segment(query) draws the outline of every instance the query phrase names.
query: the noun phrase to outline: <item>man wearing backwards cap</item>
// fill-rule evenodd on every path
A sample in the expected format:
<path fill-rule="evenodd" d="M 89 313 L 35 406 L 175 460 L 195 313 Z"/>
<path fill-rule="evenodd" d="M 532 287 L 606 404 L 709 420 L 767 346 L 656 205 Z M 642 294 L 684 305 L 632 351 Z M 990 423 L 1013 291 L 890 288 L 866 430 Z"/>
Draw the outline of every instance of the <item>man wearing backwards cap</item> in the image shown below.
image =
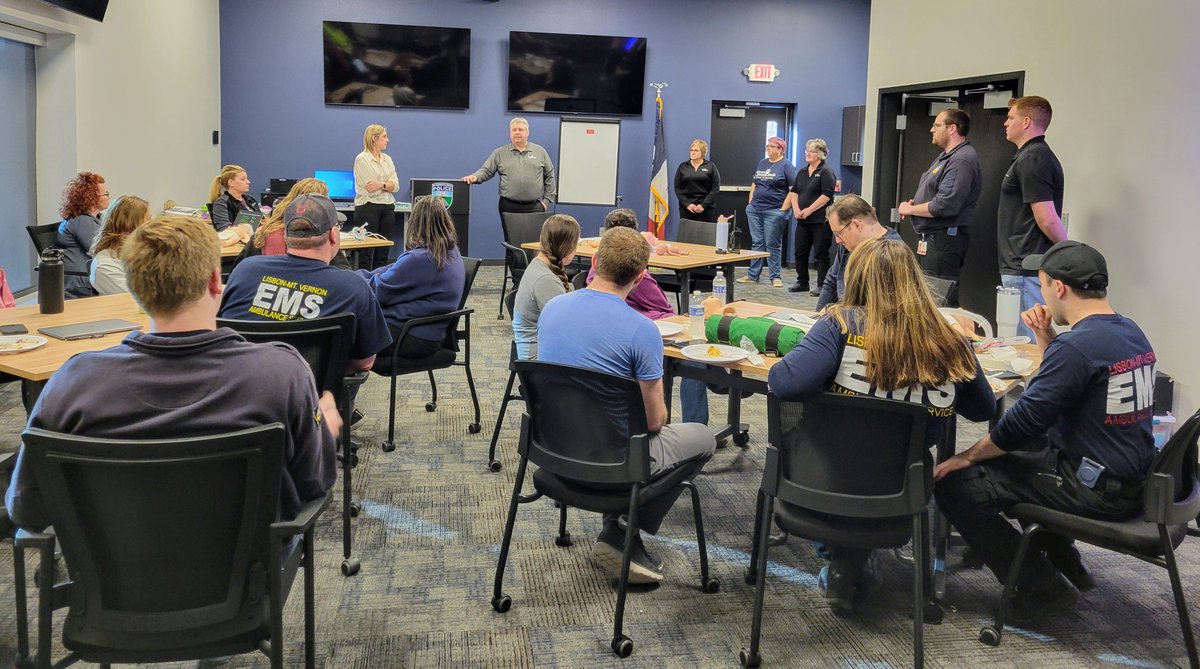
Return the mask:
<path fill-rule="evenodd" d="M 1022 313 L 1022 320 L 1033 331 L 1043 355 L 1042 365 L 1018 401 L 1004 415 L 990 433 L 967 450 L 939 464 L 934 472 L 938 505 L 1000 581 L 1005 580 L 1021 535 L 1000 513 L 1020 502 L 1029 502 L 1074 514 L 1105 520 L 1127 519 L 1141 511 L 1143 484 L 1155 455 L 1151 429 L 1155 353 L 1138 325 L 1113 311 L 1105 295 L 1110 278 L 1104 257 L 1091 246 L 1067 239 L 1054 245 L 1045 254 L 1026 256 L 1022 267 L 1038 273 L 1044 305 L 1036 305 Z M 1060 536 L 1041 531 L 1021 570 L 1010 616 L 1020 624 L 1072 606 L 1081 591 L 1095 586 L 1072 543 Z M 1054 325 L 1070 325 L 1071 331 L 1056 334 Z"/>
<path fill-rule="evenodd" d="M 369 369 L 377 353 L 391 343 L 391 336 L 376 298 L 366 282 L 356 274 L 330 266 L 330 261 L 339 252 L 342 217 L 327 196 L 306 193 L 294 199 L 285 211 L 284 224 L 287 253 L 283 255 L 249 257 L 239 264 L 230 275 L 219 315 L 223 318 L 245 320 L 304 320 L 348 312 L 355 314 L 355 328 L 349 370 Z"/>

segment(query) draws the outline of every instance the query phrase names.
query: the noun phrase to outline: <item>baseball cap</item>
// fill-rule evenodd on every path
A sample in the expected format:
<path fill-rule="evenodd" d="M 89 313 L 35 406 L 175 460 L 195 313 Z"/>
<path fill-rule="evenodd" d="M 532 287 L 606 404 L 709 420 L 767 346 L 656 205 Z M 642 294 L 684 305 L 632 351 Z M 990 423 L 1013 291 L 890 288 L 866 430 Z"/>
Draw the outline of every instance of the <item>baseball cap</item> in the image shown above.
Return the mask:
<path fill-rule="evenodd" d="M 1064 240 L 1054 245 L 1043 254 L 1026 256 L 1022 262 L 1022 267 L 1027 270 L 1039 270 L 1071 287 L 1082 290 L 1103 290 L 1107 288 L 1109 278 L 1106 260 L 1100 252 L 1084 243 L 1072 240 Z"/>
<path fill-rule="evenodd" d="M 337 211 L 332 201 L 326 196 L 315 194 L 302 194 L 294 199 L 287 207 L 284 213 L 284 218 L 286 235 L 290 237 L 313 237 L 325 235 L 338 224 L 346 220 L 345 216 Z M 292 224 L 299 221 L 305 222 L 309 225 L 295 226 L 300 229 L 294 229 Z"/>

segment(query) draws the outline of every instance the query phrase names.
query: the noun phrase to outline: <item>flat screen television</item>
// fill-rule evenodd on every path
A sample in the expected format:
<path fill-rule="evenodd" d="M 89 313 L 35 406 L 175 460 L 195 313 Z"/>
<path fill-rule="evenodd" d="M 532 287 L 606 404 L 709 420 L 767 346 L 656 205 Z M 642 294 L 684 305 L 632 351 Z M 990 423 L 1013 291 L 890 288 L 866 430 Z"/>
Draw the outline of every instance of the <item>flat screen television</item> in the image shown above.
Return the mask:
<path fill-rule="evenodd" d="M 334 200 L 353 200 L 355 196 L 354 175 L 352 171 L 325 170 L 314 170 L 314 177 L 326 183 L 329 189 L 329 199 Z"/>
<path fill-rule="evenodd" d="M 324 97 L 326 104 L 339 105 L 465 109 L 469 107 L 470 61 L 470 29 L 457 28 L 323 21 Z"/>
<path fill-rule="evenodd" d="M 105 15 L 109 0 L 42 0 L 48 4 L 59 7 L 77 14 L 102 22 Z"/>
<path fill-rule="evenodd" d="M 509 40 L 508 92 L 507 109 L 514 112 L 540 112 L 618 115 L 641 115 L 645 90 L 646 38 L 638 37 L 580 35 L 512 31 Z"/>

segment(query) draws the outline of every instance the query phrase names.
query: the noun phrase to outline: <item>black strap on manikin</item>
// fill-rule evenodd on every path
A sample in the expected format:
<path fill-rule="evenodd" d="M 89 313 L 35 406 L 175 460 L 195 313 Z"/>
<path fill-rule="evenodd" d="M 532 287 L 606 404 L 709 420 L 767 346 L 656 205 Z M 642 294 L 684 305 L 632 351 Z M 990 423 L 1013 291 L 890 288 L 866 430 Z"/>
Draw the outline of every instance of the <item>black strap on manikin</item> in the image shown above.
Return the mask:
<path fill-rule="evenodd" d="M 785 325 L 778 323 L 774 323 L 767 330 L 764 337 L 763 353 L 779 356 L 779 339 Z M 730 339 L 730 330 L 733 323 L 737 317 L 733 316 L 723 316 L 718 323 L 716 334 L 717 342 L 725 344 L 736 345 Z"/>
<path fill-rule="evenodd" d="M 729 344 L 729 332 L 734 316 L 722 316 L 717 327 L 717 339 L 718 343 L 722 343 Z"/>

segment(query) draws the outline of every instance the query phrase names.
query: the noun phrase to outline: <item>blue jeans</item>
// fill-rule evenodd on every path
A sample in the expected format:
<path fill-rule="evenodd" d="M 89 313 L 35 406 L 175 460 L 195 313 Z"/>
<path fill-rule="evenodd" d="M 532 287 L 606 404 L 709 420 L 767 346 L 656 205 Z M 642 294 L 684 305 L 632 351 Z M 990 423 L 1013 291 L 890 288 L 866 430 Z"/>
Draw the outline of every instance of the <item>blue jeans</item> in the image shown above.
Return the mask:
<path fill-rule="evenodd" d="M 773 208 L 765 210 L 757 210 L 749 205 L 746 209 L 747 219 L 751 235 L 751 249 L 757 251 L 769 251 L 768 263 L 769 279 L 781 279 L 782 240 L 783 234 L 792 219 L 791 212 Z M 763 261 L 760 257 L 751 261 L 748 270 L 748 276 L 756 282 L 761 274 Z"/>
<path fill-rule="evenodd" d="M 1020 309 L 1022 313 L 1037 304 L 1045 304 L 1040 291 L 1040 279 L 1036 276 L 1007 275 L 1001 274 L 1002 287 L 1018 289 L 1020 293 Z M 1018 336 L 1026 336 L 1034 340 L 1034 336 L 1031 330 L 1025 325 L 1023 320 L 1018 318 L 1016 332 Z"/>
<path fill-rule="evenodd" d="M 683 422 L 696 423 L 708 425 L 709 419 L 707 387 L 705 383 L 696 379 L 688 378 L 679 378 L 680 411 Z M 682 366 L 706 367 L 702 363 L 694 362 L 680 362 Z"/>

